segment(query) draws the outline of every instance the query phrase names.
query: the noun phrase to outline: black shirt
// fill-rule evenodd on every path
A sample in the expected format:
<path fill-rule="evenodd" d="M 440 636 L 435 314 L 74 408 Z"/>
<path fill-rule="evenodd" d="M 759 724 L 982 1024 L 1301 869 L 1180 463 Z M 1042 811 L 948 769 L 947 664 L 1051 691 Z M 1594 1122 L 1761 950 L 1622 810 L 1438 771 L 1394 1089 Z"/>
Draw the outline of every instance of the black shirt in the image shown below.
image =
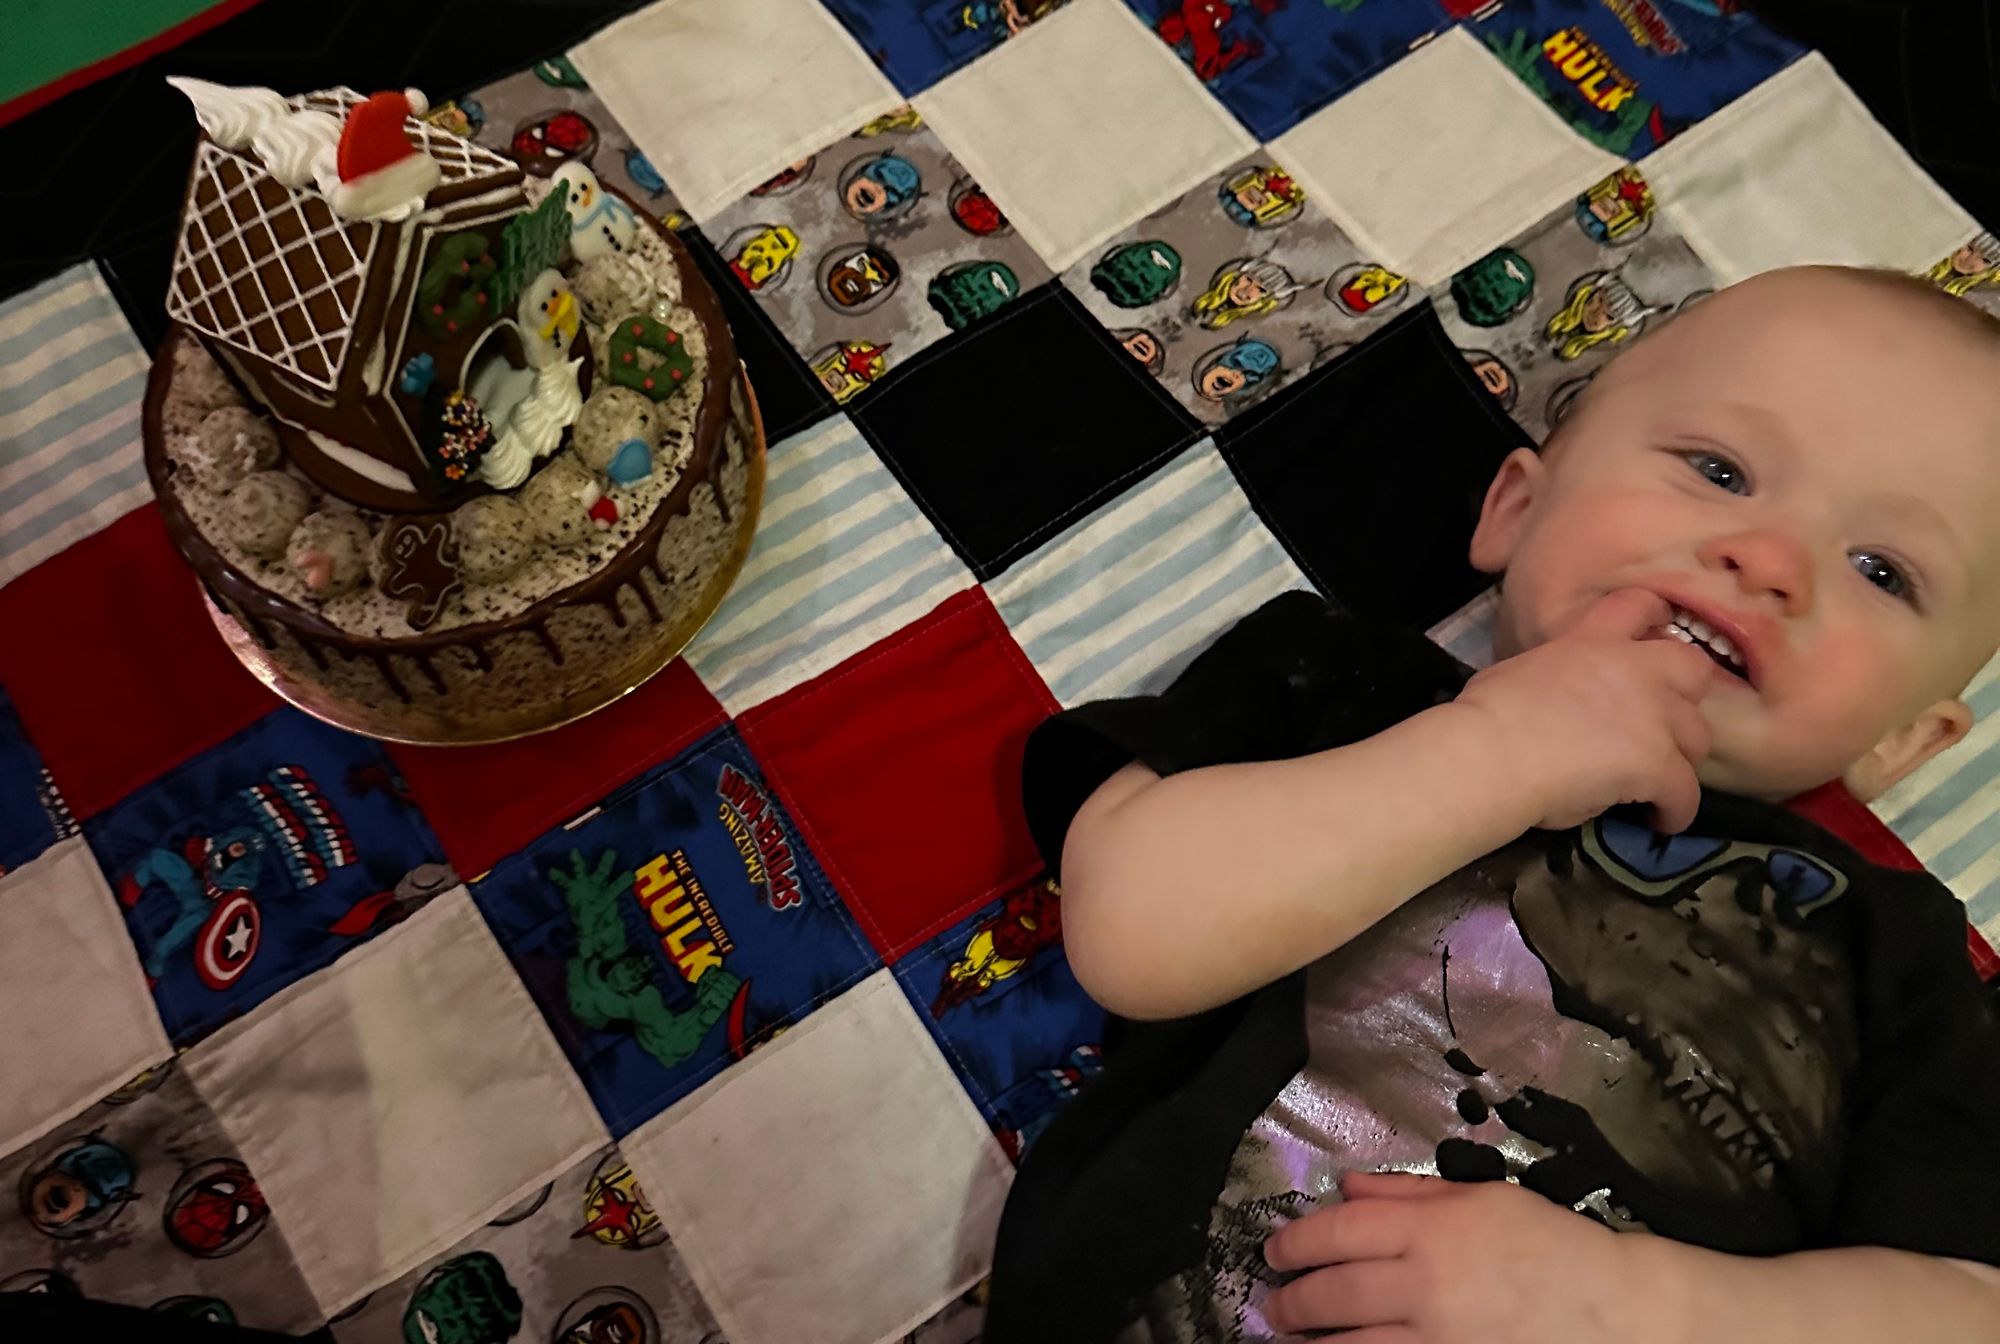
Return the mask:
<path fill-rule="evenodd" d="M 1462 1180 L 1509 1174 L 1557 1201 L 1695 1244 L 1748 1254 L 1865 1243 L 2000 1264 L 2000 1029 L 1965 957 L 1963 908 L 1934 878 L 1875 867 L 1811 823 L 1766 803 L 1710 792 L 1684 838 L 1653 837 L 1615 813 L 1573 833 L 1533 833 L 1467 871 L 1505 890 L 1524 937 L 1549 969 L 1551 1028 L 1585 1029 L 1658 1084 L 1660 1124 L 1679 1135 L 1677 1157 L 1655 1155 L 1588 1090 L 1561 1096 L 1530 1086 L 1495 1096 L 1466 1134 L 1514 1133 L 1511 1162 L 1471 1138 L 1440 1141 L 1434 1168 Z M 1178 1022 L 1110 1024 L 1103 1070 L 1025 1156 L 999 1232 L 986 1337 L 991 1342 L 1108 1339 L 1159 1301 L 1162 1288 L 1216 1271 L 1217 1203 L 1242 1178 L 1241 1149 L 1280 1095 L 1326 1071 L 1307 1026 L 1333 958 L 1369 954 L 1375 929 L 1320 963 L 1223 1007 Z M 1082 705 L 1041 724 L 1027 744 L 1023 792 L 1030 828 L 1052 872 L 1075 810 L 1112 772 L 1136 759 L 1163 775 L 1217 763 L 1294 757 L 1363 739 L 1458 693 L 1467 671 L 1418 634 L 1368 630 L 1308 592 L 1273 599 L 1220 638 L 1164 694 Z M 1603 974 L 1591 941 L 1627 940 L 1660 963 L 1644 1014 L 1668 1024 L 1632 1027 L 1623 1013 L 1639 979 Z M 1684 973 L 1683 1007 L 1732 994 L 1762 1019 L 1754 1031 L 1707 1011 L 1707 1038 L 1668 1002 Z M 1688 1076 L 1687 1058 L 1728 1060 L 1727 1078 Z M 1705 1175 L 1688 1169 L 1690 1145 L 1721 1165 Z M 1485 1064 L 1455 1050 L 1451 1065 L 1474 1078 Z M 1358 1096 L 1390 1082 L 1374 1076 L 1345 1080 Z M 1425 900 L 1457 910 L 1448 892 L 1409 903 L 1418 918 Z M 1702 1125 L 1728 1141 L 1703 1144 Z"/>

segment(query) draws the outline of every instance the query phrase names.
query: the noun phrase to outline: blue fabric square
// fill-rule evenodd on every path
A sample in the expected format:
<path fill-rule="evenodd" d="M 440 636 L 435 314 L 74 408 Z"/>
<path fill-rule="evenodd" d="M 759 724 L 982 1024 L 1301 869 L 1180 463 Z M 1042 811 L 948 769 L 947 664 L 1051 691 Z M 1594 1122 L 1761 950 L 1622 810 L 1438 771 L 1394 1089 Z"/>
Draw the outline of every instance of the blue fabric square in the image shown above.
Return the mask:
<path fill-rule="evenodd" d="M 8 698 L 0 692 L 0 875 L 30 862 L 56 840 L 75 833 L 76 826 L 33 746 L 29 743 Z"/>
<path fill-rule="evenodd" d="M 1578 133 L 1611 153 L 1636 160 L 1775 74 L 1807 50 L 1768 29 L 1730 0 L 1510 0 L 1469 29 L 1520 79 Z"/>
<path fill-rule="evenodd" d="M 823 0 L 895 85 L 905 94 L 914 94 L 995 47 L 1032 22 L 1061 7 L 1068 0 Z"/>
<path fill-rule="evenodd" d="M 177 1045 L 190 1043 L 381 931 L 457 881 L 393 765 L 377 744 L 283 708 L 146 786 L 85 825 L 85 833 L 116 894 L 167 1032 Z"/>
<path fill-rule="evenodd" d="M 1090 1074 L 1097 1072 L 1104 1013 L 1076 982 L 1062 949 L 1059 895 L 1054 883 L 1046 880 L 1024 887 L 972 915 L 897 962 L 896 977 L 1002 1143 L 1016 1160 Z"/>
<path fill-rule="evenodd" d="M 477 883 L 475 898 L 612 1131 L 620 1137 L 870 972 L 878 962 L 734 728 L 727 726 L 619 792 L 588 817 L 551 832 Z"/>
<path fill-rule="evenodd" d="M 1417 39 L 1448 26 L 1448 15 L 1431 0 L 1126 0 L 1139 17 L 1186 62 L 1203 84 L 1261 141 L 1275 137 L 1403 55 Z"/>

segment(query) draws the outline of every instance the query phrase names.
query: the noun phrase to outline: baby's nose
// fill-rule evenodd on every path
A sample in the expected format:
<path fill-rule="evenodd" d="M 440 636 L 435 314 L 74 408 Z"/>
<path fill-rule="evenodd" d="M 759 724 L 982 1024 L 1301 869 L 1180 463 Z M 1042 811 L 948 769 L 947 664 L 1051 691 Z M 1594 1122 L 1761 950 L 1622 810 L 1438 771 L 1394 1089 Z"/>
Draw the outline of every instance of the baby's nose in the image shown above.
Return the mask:
<path fill-rule="evenodd" d="M 1814 595 L 1810 554 L 1798 538 L 1783 530 L 1769 528 L 1736 533 L 1709 541 L 1700 548 L 1699 558 L 1704 567 L 1729 573 L 1743 592 L 1753 597 L 1769 596 L 1776 600 L 1786 615 L 1798 615 L 1809 609 Z"/>

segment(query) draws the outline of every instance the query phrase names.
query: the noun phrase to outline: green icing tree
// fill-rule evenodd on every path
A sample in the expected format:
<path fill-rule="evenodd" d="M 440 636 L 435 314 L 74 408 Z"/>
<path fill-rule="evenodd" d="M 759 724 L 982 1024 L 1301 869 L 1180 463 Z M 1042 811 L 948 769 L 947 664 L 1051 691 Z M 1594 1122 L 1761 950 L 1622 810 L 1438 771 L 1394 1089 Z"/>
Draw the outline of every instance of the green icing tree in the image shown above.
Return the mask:
<path fill-rule="evenodd" d="M 499 312 L 509 312 L 533 278 L 544 270 L 555 266 L 568 240 L 571 223 L 567 207 L 567 188 L 558 188 L 550 191 L 538 207 L 515 216 L 507 222 L 502 231 L 499 271 L 493 283 Z"/>

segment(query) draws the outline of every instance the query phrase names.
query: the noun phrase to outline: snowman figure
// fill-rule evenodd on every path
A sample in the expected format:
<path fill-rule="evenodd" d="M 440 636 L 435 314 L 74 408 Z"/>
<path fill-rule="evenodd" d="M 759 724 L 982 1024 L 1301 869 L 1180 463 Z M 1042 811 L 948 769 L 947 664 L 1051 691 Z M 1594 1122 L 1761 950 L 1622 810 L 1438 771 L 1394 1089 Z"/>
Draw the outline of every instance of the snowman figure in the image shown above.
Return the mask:
<path fill-rule="evenodd" d="M 539 273 L 524 288 L 516 310 L 517 319 L 522 333 L 527 361 L 531 367 L 540 368 L 566 357 L 579 331 L 580 312 L 569 281 L 551 267 Z"/>
<path fill-rule="evenodd" d="M 592 170 L 581 162 L 572 161 L 559 168 L 552 177 L 557 189 L 567 191 L 567 206 L 571 219 L 571 246 L 574 256 L 580 263 L 625 252 L 631 247 L 637 230 L 636 216 L 627 204 L 604 190 Z"/>
<path fill-rule="evenodd" d="M 489 408 L 498 435 L 481 462 L 480 478 L 497 489 L 512 489 L 526 480 L 534 462 L 557 451 L 564 431 L 576 418 L 582 407 L 580 376 L 583 360 L 569 358 L 580 328 L 580 310 L 568 281 L 552 267 L 539 273 L 525 286 L 515 312 L 527 364 L 532 373 L 511 395 L 490 395 L 481 402 Z"/>

